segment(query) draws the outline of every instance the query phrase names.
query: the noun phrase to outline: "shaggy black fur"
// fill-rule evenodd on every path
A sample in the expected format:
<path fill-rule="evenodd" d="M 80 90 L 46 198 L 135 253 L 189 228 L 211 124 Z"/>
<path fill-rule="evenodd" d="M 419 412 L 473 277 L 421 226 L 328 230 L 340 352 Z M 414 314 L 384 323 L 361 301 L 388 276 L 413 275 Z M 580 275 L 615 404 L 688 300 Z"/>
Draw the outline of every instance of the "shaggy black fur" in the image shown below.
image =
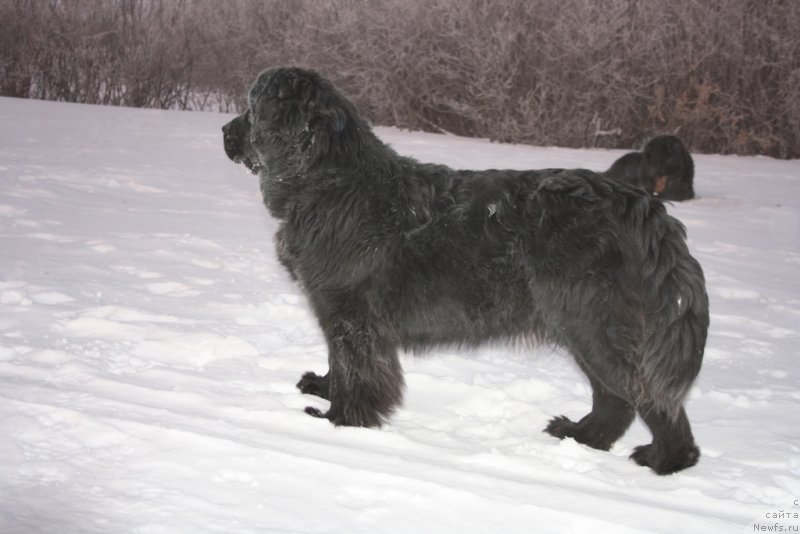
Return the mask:
<path fill-rule="evenodd" d="M 562 416 L 552 420 L 545 431 L 559 438 L 571 437 L 591 447 L 608 450 L 639 413 L 653 433 L 653 443 L 637 448 L 631 458 L 663 475 L 694 465 L 699 456 L 682 403 L 700 368 L 708 324 L 708 304 L 701 267 L 688 253 L 683 226 L 667 214 L 663 205 L 638 189 L 610 181 L 586 170 L 458 171 L 400 156 L 378 139 L 349 102 L 315 72 L 291 68 L 263 72 L 249 93 L 249 110 L 223 127 L 226 154 L 259 175 L 264 203 L 281 225 L 276 237 L 279 260 L 304 289 L 327 341 L 329 370 L 323 377 L 308 371 L 297 384 L 301 391 L 331 400 L 329 411 L 305 410 L 336 425 L 380 426 L 401 402 L 404 384 L 397 348 L 419 350 L 442 344 L 472 346 L 489 341 L 534 340 L 566 346 L 588 377 L 593 389 L 592 412 L 576 422 Z"/>
<path fill-rule="evenodd" d="M 609 178 L 643 188 L 651 195 L 666 200 L 682 201 L 694 198 L 693 184 L 694 166 L 691 156 L 685 146 L 677 137 L 670 135 L 663 135 L 652 138 L 645 146 L 643 152 L 631 152 L 618 159 L 603 175 Z"/>

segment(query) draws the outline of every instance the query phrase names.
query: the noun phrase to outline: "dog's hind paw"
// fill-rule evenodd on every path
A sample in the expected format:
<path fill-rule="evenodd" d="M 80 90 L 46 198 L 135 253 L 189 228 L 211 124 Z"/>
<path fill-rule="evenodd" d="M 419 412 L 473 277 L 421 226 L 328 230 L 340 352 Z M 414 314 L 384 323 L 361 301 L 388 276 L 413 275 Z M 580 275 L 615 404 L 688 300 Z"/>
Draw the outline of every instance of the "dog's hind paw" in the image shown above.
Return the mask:
<path fill-rule="evenodd" d="M 640 446 L 636 446 L 629 458 L 639 465 L 642 466 L 649 467 L 651 463 L 652 451 L 652 445 L 644 445 Z"/>
<path fill-rule="evenodd" d="M 674 473 L 695 465 L 698 461 L 700 456 L 700 452 L 699 448 L 693 445 L 682 449 L 659 453 L 653 445 L 651 444 L 636 447 L 629 458 L 641 466 L 649 467 L 656 473 L 660 475 L 665 475 Z"/>
<path fill-rule="evenodd" d="M 548 433 L 553 436 L 562 439 L 573 436 L 575 429 L 576 423 L 575 423 L 565 416 L 559 416 L 552 419 L 544 430 L 544 432 Z"/>

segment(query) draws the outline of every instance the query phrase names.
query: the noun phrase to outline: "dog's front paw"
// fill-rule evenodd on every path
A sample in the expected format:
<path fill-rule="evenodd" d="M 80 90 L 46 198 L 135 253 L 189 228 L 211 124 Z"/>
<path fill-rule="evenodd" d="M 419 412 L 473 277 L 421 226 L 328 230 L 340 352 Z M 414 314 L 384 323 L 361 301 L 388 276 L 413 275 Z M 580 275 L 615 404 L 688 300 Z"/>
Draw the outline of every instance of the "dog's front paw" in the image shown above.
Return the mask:
<path fill-rule="evenodd" d="M 373 410 L 368 410 L 360 409 L 352 410 L 348 413 L 343 413 L 339 410 L 332 408 L 326 412 L 323 412 L 317 408 L 308 406 L 304 409 L 305 413 L 313 417 L 318 418 L 327 419 L 335 426 L 375 427 L 381 427 L 384 421 L 380 414 Z"/>
<path fill-rule="evenodd" d="M 329 412 L 324 413 L 320 410 L 316 408 L 308 406 L 304 410 L 305 413 L 313 417 L 318 418 L 329 419 Z"/>
<path fill-rule="evenodd" d="M 318 396 L 324 399 L 329 399 L 329 377 L 327 374 L 321 377 L 315 373 L 311 372 L 306 372 L 295 386 L 304 394 L 308 394 Z"/>

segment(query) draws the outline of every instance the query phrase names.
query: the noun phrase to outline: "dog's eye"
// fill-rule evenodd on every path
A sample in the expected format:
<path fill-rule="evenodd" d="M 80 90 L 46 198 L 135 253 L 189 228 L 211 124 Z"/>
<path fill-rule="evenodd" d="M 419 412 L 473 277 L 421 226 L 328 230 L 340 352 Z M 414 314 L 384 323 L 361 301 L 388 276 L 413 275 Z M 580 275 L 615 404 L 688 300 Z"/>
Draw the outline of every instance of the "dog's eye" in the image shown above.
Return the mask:
<path fill-rule="evenodd" d="M 297 96 L 301 93 L 304 86 L 304 81 L 295 76 L 284 78 L 278 88 L 278 98 L 282 100 L 298 97 Z"/>

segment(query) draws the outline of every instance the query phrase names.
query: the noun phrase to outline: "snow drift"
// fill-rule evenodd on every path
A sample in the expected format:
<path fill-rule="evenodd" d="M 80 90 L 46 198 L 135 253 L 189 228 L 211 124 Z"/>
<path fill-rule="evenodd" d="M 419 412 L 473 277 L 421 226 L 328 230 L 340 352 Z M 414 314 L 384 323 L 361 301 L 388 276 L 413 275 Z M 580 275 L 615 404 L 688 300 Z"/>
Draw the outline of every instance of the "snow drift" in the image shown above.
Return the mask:
<path fill-rule="evenodd" d="M 293 386 L 304 371 L 326 369 L 325 344 L 303 297 L 276 261 L 270 239 L 276 227 L 262 207 L 256 179 L 228 161 L 222 151 L 220 127 L 231 118 L 225 115 L 107 108 L 0 98 L 0 532 L 6 533 L 521 532 L 751 532 L 767 528 L 800 529 L 800 376 L 796 356 L 800 337 L 800 161 L 695 155 L 697 200 L 668 207 L 688 228 L 690 250 L 704 266 L 711 303 L 711 328 L 704 366 L 687 405 L 702 456 L 698 466 L 669 477 L 659 477 L 627 460 L 632 446 L 649 441 L 648 432 L 639 420 L 608 454 L 541 433 L 551 415 L 579 416 L 589 410 L 590 388 L 568 356 L 548 348 L 488 347 L 473 351 L 440 350 L 426 355 L 402 355 L 407 384 L 405 403 L 385 429 L 336 428 L 301 412 L 306 404 L 326 402 L 301 395 Z M 485 141 L 377 128 L 375 132 L 402 154 L 462 168 L 608 167 L 623 151 L 576 150 L 492 144 Z"/>

